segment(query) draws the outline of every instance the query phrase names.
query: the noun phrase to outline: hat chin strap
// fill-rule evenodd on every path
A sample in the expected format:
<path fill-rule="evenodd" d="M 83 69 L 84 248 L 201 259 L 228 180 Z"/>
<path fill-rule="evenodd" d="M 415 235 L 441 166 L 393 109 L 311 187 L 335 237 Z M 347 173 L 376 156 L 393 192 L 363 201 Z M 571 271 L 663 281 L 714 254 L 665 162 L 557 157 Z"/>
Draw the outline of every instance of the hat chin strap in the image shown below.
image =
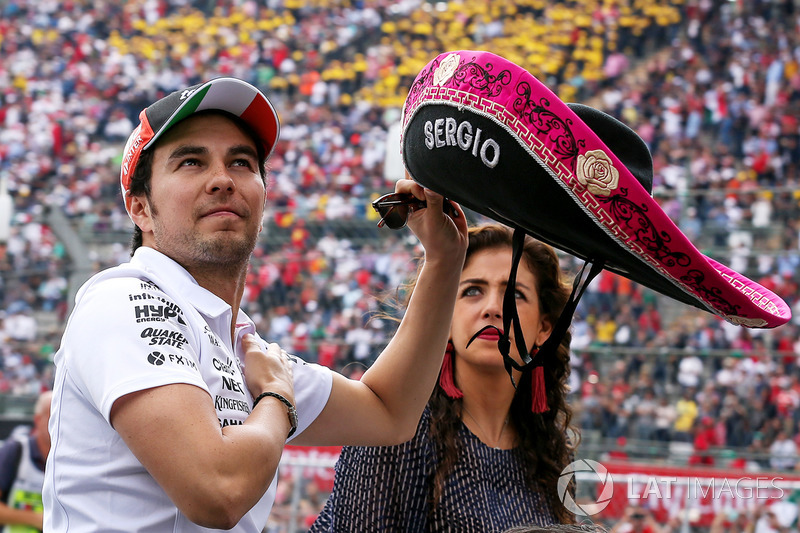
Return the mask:
<path fill-rule="evenodd" d="M 560 316 L 547 340 L 531 354 L 526 345 L 517 310 L 515 294 L 517 272 L 524 248 L 525 231 L 515 227 L 512 243 L 512 266 L 503 300 L 503 330 L 489 324 L 473 335 L 467 344 L 468 346 L 481 334 L 488 329 L 494 329 L 500 336 L 497 342 L 499 351 L 503 357 L 505 368 L 511 379 L 512 385 L 517 388 L 513 375 L 512 369 L 522 371 L 530 367 L 535 368 L 542 367 L 547 359 L 555 353 L 571 323 L 578 303 L 589 284 L 603 269 L 605 261 L 590 260 L 585 262 L 578 275 L 574 278 L 572 292 Z M 510 327 L 514 328 L 516 347 L 522 361 L 521 365 L 509 356 L 511 342 L 509 336 Z M 584 275 L 588 263 L 592 264 L 588 274 Z"/>

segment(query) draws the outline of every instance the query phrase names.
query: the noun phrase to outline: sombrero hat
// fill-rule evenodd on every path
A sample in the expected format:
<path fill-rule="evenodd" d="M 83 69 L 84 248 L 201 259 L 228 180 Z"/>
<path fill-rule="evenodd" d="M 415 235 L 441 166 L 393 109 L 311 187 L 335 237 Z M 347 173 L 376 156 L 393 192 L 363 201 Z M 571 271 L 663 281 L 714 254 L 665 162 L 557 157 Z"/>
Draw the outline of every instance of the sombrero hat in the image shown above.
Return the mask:
<path fill-rule="evenodd" d="M 490 52 L 464 50 L 444 53 L 432 60 L 417 76 L 404 103 L 402 123 L 402 158 L 411 178 L 481 214 L 516 228 L 564 251 L 626 277 L 671 298 L 709 312 L 732 323 L 753 328 L 775 328 L 792 318 L 789 305 L 769 290 L 700 252 L 652 198 L 652 160 L 646 145 L 634 131 L 607 114 L 584 105 L 565 103 L 523 68 Z"/>
<path fill-rule="evenodd" d="M 423 185 L 475 211 L 514 228 L 513 260 L 503 304 L 503 330 L 499 330 L 498 348 L 514 385 L 513 369 L 530 372 L 531 412 L 542 413 L 549 411 L 543 367 L 555 353 L 569 327 L 579 299 L 592 279 L 604 268 L 617 273 L 669 297 L 711 313 L 735 324 L 753 328 L 775 328 L 792 318 L 789 306 L 766 288 L 699 252 L 652 197 L 652 160 L 646 144 L 633 130 L 609 115 L 585 105 L 565 103 L 523 68 L 490 52 L 466 51 L 445 52 L 431 61 L 414 80 L 403 108 L 401 147 L 403 162 L 411 177 Z M 529 351 L 522 334 L 514 296 L 516 274 L 526 234 L 587 261 L 574 281 L 572 294 L 547 340 L 540 348 Z M 510 329 L 523 364 L 510 357 Z"/>

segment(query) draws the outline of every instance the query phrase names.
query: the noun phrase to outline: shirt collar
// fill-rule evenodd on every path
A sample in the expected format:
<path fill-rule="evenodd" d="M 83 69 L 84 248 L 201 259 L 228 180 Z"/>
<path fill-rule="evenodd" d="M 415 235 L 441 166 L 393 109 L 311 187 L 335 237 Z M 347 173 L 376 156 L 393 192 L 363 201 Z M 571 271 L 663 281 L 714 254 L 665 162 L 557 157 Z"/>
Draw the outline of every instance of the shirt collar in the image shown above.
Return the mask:
<path fill-rule="evenodd" d="M 208 290 L 198 284 L 191 274 L 178 263 L 164 254 L 150 247 L 140 246 L 134 253 L 131 263 L 147 272 L 149 277 L 163 290 L 176 293 L 183 299 L 187 300 L 191 305 L 207 316 L 216 318 L 231 310 L 229 304 Z M 237 323 L 242 322 L 244 313 L 239 310 L 237 317 Z M 245 315 L 244 319 L 249 322 L 250 318 Z"/>

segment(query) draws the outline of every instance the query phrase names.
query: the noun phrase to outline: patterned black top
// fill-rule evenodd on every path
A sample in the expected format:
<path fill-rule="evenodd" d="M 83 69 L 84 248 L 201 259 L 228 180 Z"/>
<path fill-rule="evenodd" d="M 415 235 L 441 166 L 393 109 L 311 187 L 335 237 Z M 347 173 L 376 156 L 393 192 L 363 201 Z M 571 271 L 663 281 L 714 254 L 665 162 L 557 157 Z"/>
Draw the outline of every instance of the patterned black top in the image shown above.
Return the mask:
<path fill-rule="evenodd" d="M 414 438 L 402 445 L 386 447 L 345 447 L 336 465 L 333 493 L 311 529 L 311 533 L 332 532 L 500 532 L 511 527 L 526 524 L 548 525 L 556 522 L 555 515 L 540 492 L 529 488 L 525 482 L 521 453 L 517 450 L 498 450 L 485 445 L 462 423 L 458 435 L 462 445 L 460 457 L 446 483 L 438 506 L 431 510 L 435 466 L 437 461 L 433 442 L 429 436 L 430 414 L 426 407 Z"/>

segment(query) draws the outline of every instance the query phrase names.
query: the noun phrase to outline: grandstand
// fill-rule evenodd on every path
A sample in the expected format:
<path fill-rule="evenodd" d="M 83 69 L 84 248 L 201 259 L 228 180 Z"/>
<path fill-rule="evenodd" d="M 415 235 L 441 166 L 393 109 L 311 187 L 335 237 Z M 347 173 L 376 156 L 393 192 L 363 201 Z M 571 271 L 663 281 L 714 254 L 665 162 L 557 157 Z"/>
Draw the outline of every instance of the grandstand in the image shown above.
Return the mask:
<path fill-rule="evenodd" d="M 574 323 L 572 399 L 583 438 L 579 456 L 599 461 L 659 465 L 665 477 L 713 467 L 737 476 L 768 473 L 791 479 L 800 440 L 800 244 L 800 20 L 794 0 L 744 2 L 712 0 L 515 1 L 341 0 L 178 0 L 113 2 L 13 0 L 0 4 L 0 191 L 7 190 L 13 208 L 0 210 L 0 438 L 27 419 L 37 393 L 52 386 L 52 360 L 76 289 L 91 273 L 126 259 L 132 227 L 120 200 L 118 174 L 122 145 L 143 107 L 161 94 L 219 75 L 234 75 L 256 84 L 269 94 L 282 119 L 282 138 L 271 161 L 267 228 L 253 258 L 244 309 L 255 318 L 261 334 L 304 358 L 355 374 L 372 360 L 392 333 L 392 323 L 368 319 L 383 307 L 375 297 L 397 287 L 413 271 L 416 246 L 409 233 L 378 230 L 369 202 L 394 186 L 384 173 L 388 134 L 415 74 L 435 55 L 447 49 L 487 49 L 525 66 L 565 100 L 586 102 L 620 118 L 640 133 L 654 155 L 654 194 L 665 210 L 704 253 L 750 276 L 786 300 L 795 312 L 793 322 L 774 330 L 745 330 L 668 300 L 613 274 L 602 273 L 583 298 Z M 301 531 L 324 499 L 328 462 L 295 449 L 295 465 L 312 460 L 311 467 L 287 470 L 269 532 Z M 660 518 L 676 531 L 690 518 L 664 510 Z M 776 461 L 776 442 L 791 450 L 788 461 Z M 570 256 L 563 256 L 564 269 L 575 272 Z"/>

